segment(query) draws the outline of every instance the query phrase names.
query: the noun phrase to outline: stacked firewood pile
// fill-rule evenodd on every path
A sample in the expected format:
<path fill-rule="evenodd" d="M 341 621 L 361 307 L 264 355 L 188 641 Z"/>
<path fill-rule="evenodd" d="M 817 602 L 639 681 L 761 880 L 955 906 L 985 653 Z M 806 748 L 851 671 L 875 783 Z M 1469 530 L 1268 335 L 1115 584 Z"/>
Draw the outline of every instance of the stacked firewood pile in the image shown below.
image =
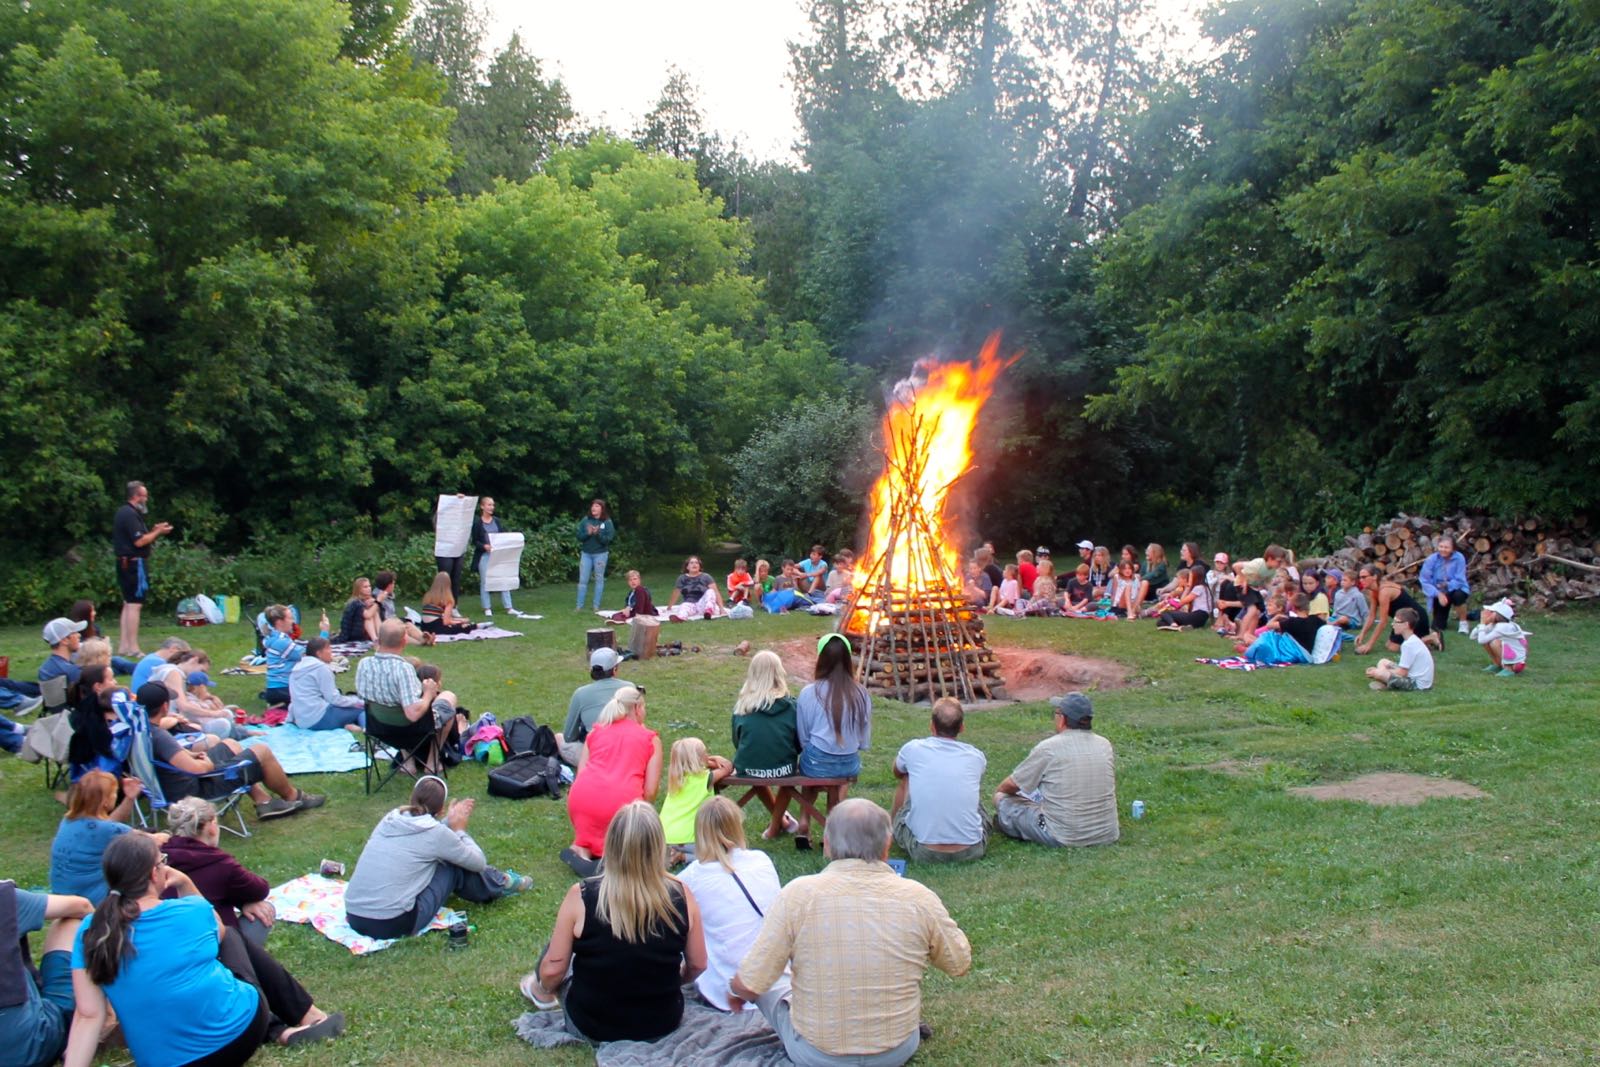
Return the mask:
<path fill-rule="evenodd" d="M 1437 520 L 1403 513 L 1388 522 L 1346 538 L 1347 547 L 1332 554 L 1323 565 L 1347 568 L 1375 563 L 1387 577 L 1413 585 L 1418 570 L 1441 536 L 1450 535 L 1467 560 L 1468 576 L 1474 590 L 1488 602 L 1509 595 L 1523 610 L 1558 610 L 1572 601 L 1600 598 L 1600 539 L 1583 516 L 1567 522 L 1547 522 L 1538 518 L 1520 518 L 1508 521 L 1465 512 Z"/>

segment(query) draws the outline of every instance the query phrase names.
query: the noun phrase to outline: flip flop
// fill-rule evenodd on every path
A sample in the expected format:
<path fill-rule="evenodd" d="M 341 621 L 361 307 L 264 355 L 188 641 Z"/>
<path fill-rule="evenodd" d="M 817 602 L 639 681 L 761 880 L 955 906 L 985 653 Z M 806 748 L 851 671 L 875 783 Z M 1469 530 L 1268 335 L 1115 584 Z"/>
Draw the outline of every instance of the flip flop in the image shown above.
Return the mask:
<path fill-rule="evenodd" d="M 290 1047 L 315 1041 L 331 1040 L 345 1033 L 345 1018 L 342 1012 L 335 1012 L 328 1015 L 318 1023 L 291 1032 L 284 1040 L 284 1046 Z"/>
<path fill-rule="evenodd" d="M 550 1011 L 558 1009 L 560 1005 L 559 999 L 553 995 L 549 995 L 548 999 L 542 1000 L 535 991 L 542 989 L 539 982 L 537 973 L 529 973 L 519 982 L 519 989 L 526 999 L 539 1011 Z"/>

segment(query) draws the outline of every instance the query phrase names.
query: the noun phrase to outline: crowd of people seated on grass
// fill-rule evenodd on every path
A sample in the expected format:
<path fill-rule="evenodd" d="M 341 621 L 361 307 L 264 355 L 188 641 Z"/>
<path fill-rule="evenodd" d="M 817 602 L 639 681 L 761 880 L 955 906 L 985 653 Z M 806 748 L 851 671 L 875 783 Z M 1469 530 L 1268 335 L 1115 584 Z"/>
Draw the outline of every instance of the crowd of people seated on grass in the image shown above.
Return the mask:
<path fill-rule="evenodd" d="M 1459 632 L 1482 646 L 1489 661 L 1485 669 L 1506 678 L 1521 673 L 1526 664 L 1528 632 L 1515 621 L 1515 606 L 1507 598 L 1482 607 L 1478 626 L 1471 625 L 1466 561 L 1454 541 L 1441 536 L 1417 571 L 1415 590 L 1371 564 L 1349 571 L 1336 567 L 1299 567 L 1292 551 L 1273 543 L 1260 556 L 1236 560 L 1224 551 L 1207 558 L 1195 542 L 1184 542 L 1173 567 L 1162 544 L 1123 545 L 1114 559 L 1109 548 L 1086 539 L 1077 543 L 1078 560 L 1059 581 L 1048 547 L 1016 552 L 1016 562 L 998 568 L 992 543 L 979 546 L 965 562 L 961 582 L 964 601 L 971 610 L 1012 616 L 1147 621 L 1164 631 L 1213 630 L 1228 641 L 1236 654 L 1254 662 L 1322 662 L 1344 646 L 1363 656 L 1382 643 L 1389 652 L 1402 652 L 1411 637 L 1417 642 L 1406 654 L 1407 668 L 1389 663 L 1373 683 L 1414 675 L 1413 689 L 1432 687 L 1432 654 L 1444 651 L 1444 636 L 1453 615 Z M 1393 622 L 1406 610 L 1416 616 L 1409 631 Z"/>
<path fill-rule="evenodd" d="M 855 677 L 850 641 L 830 631 L 817 642 L 811 682 L 796 689 L 776 652 L 753 655 L 724 737 L 680 737 L 667 750 L 650 724 L 646 689 L 617 675 L 623 659 L 612 649 L 595 649 L 555 742 L 575 775 L 564 806 L 573 837 L 561 855 L 579 877 L 552 917 L 550 941 L 519 987 L 537 1009 L 564 1008 L 566 1030 L 589 1041 L 657 1039 L 681 1025 L 686 987 L 717 1011 L 760 1010 L 795 1063 L 905 1063 L 928 1033 L 920 1021 L 921 976 L 927 963 L 958 976 L 970 967 L 971 948 L 935 893 L 884 864 L 895 846 L 914 864 L 982 862 L 996 834 L 1053 849 L 1111 844 L 1120 838 L 1113 746 L 1093 729 L 1093 704 L 1080 692 L 1050 699 L 1050 729 L 986 797 L 987 754 L 964 739 L 965 709 L 949 698 L 930 707 L 927 732 L 882 761 L 897 785 L 889 811 L 848 793 L 872 753 L 873 703 Z M 140 1064 L 243 1063 L 266 1041 L 290 1044 L 338 1036 L 345 1020 L 323 1011 L 265 947 L 274 919 L 266 881 L 221 848 L 219 806 L 235 794 L 250 796 L 262 820 L 314 809 L 325 801 L 295 786 L 272 752 L 211 690 L 210 658 L 177 637 L 148 654 L 119 661 L 96 629 L 91 602 L 45 625 L 39 688 L 64 686 L 72 731 L 67 808 L 51 847 L 49 895 L 0 884 L 0 931 L 47 930 L 37 972 L 20 960 L 14 938 L 0 953 L 0 1028 L 14 1062 L 89 1064 L 114 1014 Z M 1084 539 L 1062 577 L 1043 545 L 1001 565 L 989 543 L 964 560 L 962 592 L 973 611 L 1143 622 L 1162 631 L 1215 631 L 1243 656 L 1263 646 L 1313 652 L 1330 631 L 1364 655 L 1381 643 L 1392 653 L 1365 671 L 1374 690 L 1429 690 L 1451 618 L 1485 650 L 1484 670 L 1511 677 L 1525 669 L 1529 640 L 1508 600 L 1485 605 L 1472 628 L 1465 561 L 1446 537 L 1419 569 L 1415 590 L 1369 566 L 1351 572 L 1302 566 L 1280 545 L 1241 560 L 1185 542 L 1172 562 L 1161 544 L 1111 549 Z M 396 614 L 392 573 L 355 581 L 336 634 L 300 641 L 292 610 L 277 604 L 263 612 L 267 701 L 286 703 L 290 721 L 307 730 L 379 730 L 406 746 L 411 798 L 373 826 L 346 888 L 346 919 L 357 933 L 378 939 L 420 935 L 449 897 L 484 905 L 528 891 L 531 878 L 494 864 L 468 831 L 475 801 L 451 797 L 441 764 L 458 750 L 467 719 L 437 666 L 406 656 L 407 647 L 464 626 L 446 573 L 426 593 L 420 628 Z M 708 617 L 742 605 L 776 613 L 847 598 L 854 580 L 853 556 L 816 545 L 803 561 L 739 560 L 721 585 L 692 556 L 675 582 L 668 606 L 684 617 Z M 760 799 L 770 818 L 760 837 L 808 849 L 825 800 L 824 870 L 782 885 L 770 856 L 746 841 L 742 810 L 718 791 L 731 781 Z M 355 669 L 355 693 L 338 691 L 331 637 L 373 645 Z M 166 833 L 146 833 L 130 825 L 154 793 L 168 806 Z M 656 613 L 638 572 L 630 572 L 625 615 Z M 149 1007 L 156 991 L 194 1009 L 169 1018 Z M 26 689 L 5 687 L 5 697 L 32 700 Z"/>

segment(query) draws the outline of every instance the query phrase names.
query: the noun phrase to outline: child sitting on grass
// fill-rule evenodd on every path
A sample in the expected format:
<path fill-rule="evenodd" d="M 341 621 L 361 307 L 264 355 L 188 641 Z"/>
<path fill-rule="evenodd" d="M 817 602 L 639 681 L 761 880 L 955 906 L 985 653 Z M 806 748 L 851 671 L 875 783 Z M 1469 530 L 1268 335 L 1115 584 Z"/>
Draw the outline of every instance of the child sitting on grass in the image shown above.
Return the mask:
<path fill-rule="evenodd" d="M 1356 572 L 1352 570 L 1348 572 L 1330 571 L 1330 576 L 1338 574 L 1338 589 L 1333 598 L 1330 621 L 1342 629 L 1359 631 L 1366 619 L 1368 608 L 1367 600 L 1358 587 Z"/>
<path fill-rule="evenodd" d="M 1523 630 L 1514 620 L 1514 609 L 1508 598 L 1483 607 L 1481 621 L 1471 632 L 1472 638 L 1484 647 L 1491 663 L 1482 670 L 1495 673 L 1500 677 L 1511 677 L 1522 672 L 1526 663 L 1528 631 Z"/>
<path fill-rule="evenodd" d="M 661 811 L 661 821 L 669 851 L 667 865 L 672 867 L 694 857 L 694 832 L 695 818 L 700 806 L 715 794 L 715 784 L 733 773 L 733 767 L 729 759 L 709 753 L 703 741 L 695 737 L 684 737 L 674 742 L 670 750 L 667 780 L 667 792 Z"/>
<path fill-rule="evenodd" d="M 1399 610 L 1393 617 L 1393 631 L 1401 640 L 1398 663 L 1385 658 L 1366 671 L 1372 690 L 1425 691 L 1433 687 L 1435 669 L 1431 653 L 1425 643 L 1414 633 L 1422 615 L 1417 609 L 1407 607 Z"/>
<path fill-rule="evenodd" d="M 1015 564 L 1009 564 L 1004 567 L 996 608 L 1012 612 L 1016 609 L 1020 591 L 1019 567 Z"/>
<path fill-rule="evenodd" d="M 726 577 L 726 585 L 728 593 L 728 602 L 730 606 L 745 602 L 748 598 L 753 579 L 749 572 L 749 566 L 747 560 L 739 559 L 734 562 L 734 570 Z"/>

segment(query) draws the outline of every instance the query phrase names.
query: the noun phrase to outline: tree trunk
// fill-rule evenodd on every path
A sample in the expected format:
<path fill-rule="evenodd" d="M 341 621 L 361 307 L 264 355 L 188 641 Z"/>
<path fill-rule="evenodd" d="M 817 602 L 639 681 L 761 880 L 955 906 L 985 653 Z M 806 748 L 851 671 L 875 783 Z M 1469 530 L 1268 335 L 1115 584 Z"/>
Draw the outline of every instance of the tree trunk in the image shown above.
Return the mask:
<path fill-rule="evenodd" d="M 1079 220 L 1085 216 L 1091 180 L 1103 156 L 1104 125 L 1106 112 L 1109 108 L 1118 68 L 1117 57 L 1120 35 L 1121 0 L 1115 0 L 1111 8 L 1111 21 L 1103 56 L 1104 70 L 1102 82 L 1083 155 L 1074 180 L 1068 211 L 1069 217 Z"/>

